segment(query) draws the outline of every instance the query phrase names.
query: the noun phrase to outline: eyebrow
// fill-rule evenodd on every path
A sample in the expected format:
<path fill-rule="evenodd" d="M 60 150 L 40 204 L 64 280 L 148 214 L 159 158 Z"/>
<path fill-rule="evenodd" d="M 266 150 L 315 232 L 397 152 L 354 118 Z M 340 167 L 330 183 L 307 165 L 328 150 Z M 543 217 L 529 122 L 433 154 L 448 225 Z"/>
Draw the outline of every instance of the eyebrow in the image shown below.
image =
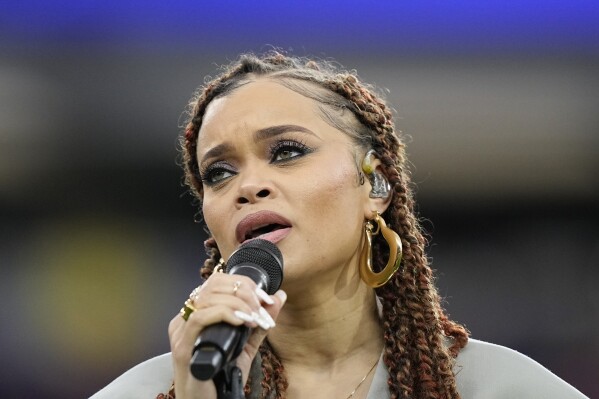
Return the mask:
<path fill-rule="evenodd" d="M 300 132 L 309 134 L 318 137 L 314 132 L 302 126 L 289 124 L 287 125 L 277 125 L 257 130 L 254 134 L 255 141 L 261 141 L 281 135 L 290 132 Z M 216 146 L 207 151 L 202 158 L 200 162 L 205 162 L 205 160 L 212 158 L 217 158 L 228 152 L 233 151 L 233 146 L 227 143 L 223 143 Z"/>
<path fill-rule="evenodd" d="M 211 158 L 217 158 L 228 152 L 232 151 L 233 147 L 233 146 L 227 143 L 223 143 L 216 146 L 207 151 L 203 156 L 200 161 L 200 164 Z"/>
<path fill-rule="evenodd" d="M 316 136 L 314 132 L 304 127 L 297 125 L 278 125 L 270 127 L 261 129 L 255 132 L 255 137 L 256 141 L 259 141 L 271 138 L 291 131 L 307 133 Z"/>

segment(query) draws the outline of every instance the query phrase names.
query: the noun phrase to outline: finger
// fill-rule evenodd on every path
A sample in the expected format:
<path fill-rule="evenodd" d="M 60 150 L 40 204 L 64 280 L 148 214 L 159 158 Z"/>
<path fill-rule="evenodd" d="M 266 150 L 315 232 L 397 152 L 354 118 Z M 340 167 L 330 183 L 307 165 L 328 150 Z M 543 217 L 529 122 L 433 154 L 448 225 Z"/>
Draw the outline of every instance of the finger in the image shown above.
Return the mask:
<path fill-rule="evenodd" d="M 179 361 L 184 362 L 188 362 L 191 356 L 193 347 L 198 336 L 206 327 L 217 323 L 224 322 L 231 325 L 236 326 L 247 323 L 235 315 L 233 309 L 223 305 L 220 305 L 209 308 L 198 310 L 192 313 L 186 322 L 181 323 L 180 321 L 173 320 L 174 327 L 170 338 L 172 355 Z M 257 325 L 253 322 L 253 326 Z"/>
<path fill-rule="evenodd" d="M 194 339 L 200 331 L 209 326 L 217 323 L 224 322 L 236 326 L 244 323 L 244 321 L 235 315 L 235 309 L 223 304 L 219 304 L 208 308 L 198 310 L 192 313 L 185 324 L 184 335 L 192 335 Z"/>
<path fill-rule="evenodd" d="M 225 305 L 233 309 L 235 316 L 246 322 L 249 327 L 255 327 L 256 324 L 265 329 L 271 328 L 275 326 L 275 322 L 270 315 L 261 305 L 251 293 L 247 293 L 253 298 L 255 303 L 249 304 L 241 298 L 235 296 L 219 294 L 212 295 L 199 305 L 200 308 L 206 308 L 218 305 Z M 269 296 L 269 301 L 274 303 L 274 302 Z"/>
<path fill-rule="evenodd" d="M 274 300 L 263 290 L 259 287 L 256 287 L 255 292 L 255 293 L 261 301 L 269 305 L 270 305 L 274 304 Z"/>
<path fill-rule="evenodd" d="M 206 290 L 226 294 L 235 294 L 235 292 L 243 287 L 248 288 L 255 289 L 256 285 L 254 281 L 248 277 L 243 275 L 233 275 L 221 273 L 217 273 L 210 276 L 203 285 L 203 289 L 199 292 Z M 240 283 L 239 287 L 236 291 L 235 286 L 238 281 Z"/>
<path fill-rule="evenodd" d="M 182 328 L 185 322 L 180 312 L 170 321 L 168 328 L 168 333 L 169 337 L 172 337 L 178 329 Z"/>
<path fill-rule="evenodd" d="M 243 298 L 226 294 L 212 294 L 201 298 L 194 302 L 193 304 L 196 310 L 204 309 L 220 305 L 224 305 L 234 310 L 239 310 L 248 313 L 257 312 L 261 305 L 256 301 L 249 301 L 245 298 Z"/>
<path fill-rule="evenodd" d="M 209 286 L 203 288 L 197 291 L 193 299 L 196 306 L 201 306 L 202 302 L 213 295 L 228 295 L 234 297 L 240 298 L 245 301 L 256 311 L 261 305 L 261 300 L 259 295 L 264 295 L 268 298 L 267 294 L 258 288 L 252 280 L 245 276 L 234 276 L 228 275 L 224 278 L 220 278 L 212 280 Z M 264 303 L 268 303 L 267 299 Z"/>

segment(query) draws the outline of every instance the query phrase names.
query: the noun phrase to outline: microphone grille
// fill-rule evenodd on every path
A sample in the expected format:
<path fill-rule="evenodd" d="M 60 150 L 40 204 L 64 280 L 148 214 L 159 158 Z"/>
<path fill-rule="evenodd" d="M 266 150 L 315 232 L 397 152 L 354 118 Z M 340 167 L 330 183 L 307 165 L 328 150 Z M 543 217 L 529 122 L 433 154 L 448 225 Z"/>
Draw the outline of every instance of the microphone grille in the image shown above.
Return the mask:
<path fill-rule="evenodd" d="M 227 273 L 235 266 L 243 264 L 250 264 L 255 266 L 264 270 L 269 277 L 270 282 L 266 290 L 271 295 L 275 293 L 280 287 L 283 277 L 283 258 L 281 253 L 277 246 L 271 242 L 263 239 L 253 239 L 241 245 L 230 257 L 227 263 L 226 271 Z"/>

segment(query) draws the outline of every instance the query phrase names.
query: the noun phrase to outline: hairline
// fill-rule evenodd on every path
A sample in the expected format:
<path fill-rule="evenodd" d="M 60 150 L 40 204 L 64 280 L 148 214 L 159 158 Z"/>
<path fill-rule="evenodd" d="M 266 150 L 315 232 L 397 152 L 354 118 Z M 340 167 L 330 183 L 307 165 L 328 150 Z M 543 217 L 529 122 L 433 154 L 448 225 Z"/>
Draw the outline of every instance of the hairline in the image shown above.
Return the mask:
<path fill-rule="evenodd" d="M 371 147 L 372 140 L 371 136 L 368 132 L 370 129 L 362 124 L 354 113 L 350 108 L 350 102 L 339 94 L 319 85 L 319 83 L 293 76 L 284 76 L 290 71 L 279 71 L 262 74 L 250 73 L 238 76 L 238 79 L 232 78 L 222 89 L 222 91 L 215 95 L 211 101 L 230 95 L 238 89 L 248 84 L 261 80 L 268 80 L 281 85 L 305 97 L 315 101 L 321 118 L 325 123 L 349 136 L 359 148 L 366 150 Z M 345 113 L 349 111 L 349 116 Z"/>

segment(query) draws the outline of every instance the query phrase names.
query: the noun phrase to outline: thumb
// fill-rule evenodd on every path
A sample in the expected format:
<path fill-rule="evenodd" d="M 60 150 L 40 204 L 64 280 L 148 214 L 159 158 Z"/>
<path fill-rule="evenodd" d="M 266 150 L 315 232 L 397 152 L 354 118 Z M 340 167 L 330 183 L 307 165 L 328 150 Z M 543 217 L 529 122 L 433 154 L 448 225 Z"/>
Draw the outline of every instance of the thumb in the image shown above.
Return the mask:
<path fill-rule="evenodd" d="M 285 303 L 287 296 L 283 290 L 279 290 L 271 297 L 274 301 L 274 304 L 264 306 L 267 311 L 276 323 L 277 318 L 280 311 Z M 255 347 L 257 352 L 260 345 L 270 330 L 265 330 L 261 328 L 256 328 L 252 333 L 247 341 L 247 345 Z"/>
<path fill-rule="evenodd" d="M 237 365 L 242 371 L 244 382 L 246 381 L 248 376 L 250 367 L 253 360 L 256 355 L 261 344 L 267 335 L 269 330 L 265 330 L 261 328 L 255 328 L 252 332 L 242 352 L 237 359 Z M 270 297 L 274 300 L 273 304 L 264 306 L 265 309 L 276 322 L 279 313 L 285 303 L 287 296 L 283 290 L 280 290 Z"/>

